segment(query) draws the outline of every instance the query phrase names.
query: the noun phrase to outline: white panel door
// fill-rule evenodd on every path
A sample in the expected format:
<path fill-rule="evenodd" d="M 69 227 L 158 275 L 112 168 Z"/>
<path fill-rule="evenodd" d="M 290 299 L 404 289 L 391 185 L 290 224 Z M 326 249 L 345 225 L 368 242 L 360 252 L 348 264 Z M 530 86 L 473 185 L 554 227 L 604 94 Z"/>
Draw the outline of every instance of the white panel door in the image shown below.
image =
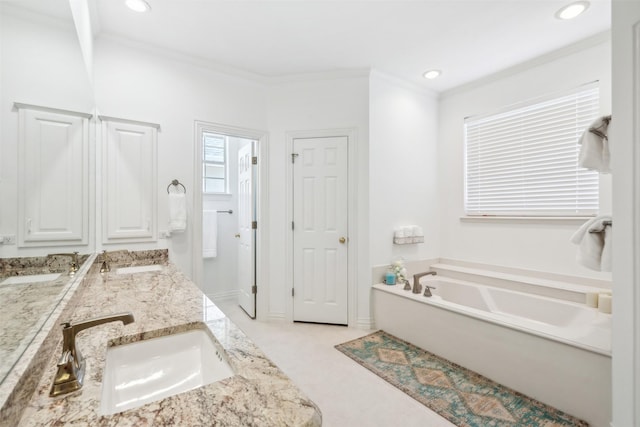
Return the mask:
<path fill-rule="evenodd" d="M 250 317 L 255 318 L 256 293 L 255 266 L 255 238 L 256 232 L 252 225 L 254 218 L 255 206 L 253 173 L 254 169 L 252 161 L 253 155 L 253 141 L 238 150 L 238 215 L 239 231 L 238 260 L 238 276 L 239 304 Z"/>
<path fill-rule="evenodd" d="M 348 190 L 347 186 L 348 144 L 348 137 L 325 137 L 317 138 L 294 139 L 293 144 L 293 230 L 294 250 L 293 317 L 295 321 L 301 321 L 340 324 L 348 324 L 347 302 L 348 288 L 347 263 L 348 225 L 347 206 Z"/>
<path fill-rule="evenodd" d="M 156 199 L 156 128 L 152 125 L 108 119 L 103 122 L 103 168 L 102 172 L 103 204 L 103 243 L 155 241 L 156 237 Z"/>
<path fill-rule="evenodd" d="M 60 111 L 51 109 L 39 110 L 19 106 L 19 191 L 22 196 L 19 211 L 18 242 L 20 246 L 39 246 L 88 244 L 88 185 L 89 115 Z"/>

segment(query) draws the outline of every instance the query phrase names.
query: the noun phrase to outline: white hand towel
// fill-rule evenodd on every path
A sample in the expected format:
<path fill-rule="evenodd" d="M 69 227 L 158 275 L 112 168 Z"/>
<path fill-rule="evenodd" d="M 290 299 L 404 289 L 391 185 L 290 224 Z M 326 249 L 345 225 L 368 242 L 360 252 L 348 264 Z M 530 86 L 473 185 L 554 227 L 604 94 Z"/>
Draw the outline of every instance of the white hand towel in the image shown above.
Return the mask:
<path fill-rule="evenodd" d="M 215 258 L 217 255 L 217 215 L 217 211 L 210 211 L 208 210 L 203 212 L 203 258 Z"/>
<path fill-rule="evenodd" d="M 579 157 L 579 166 L 589 169 L 596 170 L 602 173 L 607 173 L 611 172 L 610 165 L 610 157 L 608 137 L 608 128 L 611 116 L 601 117 L 594 121 L 582 135 L 579 141 L 581 147 Z"/>
<path fill-rule="evenodd" d="M 610 271 L 611 267 L 611 234 L 609 228 L 604 226 L 604 221 L 610 221 L 613 219 L 608 215 L 601 215 L 590 220 L 583 224 L 574 234 L 571 238 L 571 242 L 579 246 L 576 259 L 579 263 L 590 269 L 598 271 Z M 588 231 L 594 231 L 592 234 Z"/>
<path fill-rule="evenodd" d="M 168 196 L 169 224 L 169 231 L 174 232 L 182 232 L 186 230 L 187 220 L 186 199 L 186 195 L 183 193 L 170 193 Z"/>
<path fill-rule="evenodd" d="M 424 236 L 424 232 L 422 227 L 418 226 L 413 226 L 413 236 L 416 237 L 420 237 Z"/>

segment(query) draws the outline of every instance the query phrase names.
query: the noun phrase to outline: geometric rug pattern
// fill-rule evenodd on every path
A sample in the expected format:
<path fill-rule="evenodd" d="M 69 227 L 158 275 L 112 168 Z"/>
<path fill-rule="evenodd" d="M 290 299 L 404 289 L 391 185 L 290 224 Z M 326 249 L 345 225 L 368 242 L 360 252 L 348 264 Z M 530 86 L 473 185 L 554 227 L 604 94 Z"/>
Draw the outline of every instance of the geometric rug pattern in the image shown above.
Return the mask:
<path fill-rule="evenodd" d="M 338 350 L 459 427 L 559 427 L 564 426 L 587 427 L 587 423 L 565 413 L 499 384 L 483 376 L 419 348 L 383 331 L 378 332 L 335 346 Z"/>

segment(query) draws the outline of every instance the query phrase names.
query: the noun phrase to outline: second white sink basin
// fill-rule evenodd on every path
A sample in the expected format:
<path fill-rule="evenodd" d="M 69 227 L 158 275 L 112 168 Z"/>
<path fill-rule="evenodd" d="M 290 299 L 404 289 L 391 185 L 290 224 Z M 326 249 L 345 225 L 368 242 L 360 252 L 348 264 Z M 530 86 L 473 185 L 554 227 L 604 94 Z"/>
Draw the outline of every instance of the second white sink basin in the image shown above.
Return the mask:
<path fill-rule="evenodd" d="M 59 273 L 53 273 L 49 274 L 44 274 L 21 276 L 13 276 L 8 278 L 1 283 L 0 284 L 3 285 L 17 284 L 32 283 L 47 282 L 56 280 L 62 275 Z"/>
<path fill-rule="evenodd" d="M 101 411 L 103 415 L 113 414 L 184 392 L 185 392 L 235 375 L 221 352 L 217 350 L 210 337 L 204 330 L 194 330 L 186 332 L 108 348 L 102 388 Z"/>
<path fill-rule="evenodd" d="M 158 271 L 162 270 L 162 265 L 147 265 L 143 266 L 123 267 L 117 269 L 116 274 L 128 274 L 148 272 L 154 271 Z"/>

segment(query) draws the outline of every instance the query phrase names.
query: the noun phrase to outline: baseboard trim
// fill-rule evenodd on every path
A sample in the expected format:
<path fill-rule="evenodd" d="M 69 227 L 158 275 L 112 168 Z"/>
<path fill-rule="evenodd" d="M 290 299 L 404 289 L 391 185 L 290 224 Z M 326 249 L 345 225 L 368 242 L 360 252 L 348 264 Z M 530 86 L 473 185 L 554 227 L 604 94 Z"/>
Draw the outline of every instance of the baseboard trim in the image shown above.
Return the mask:
<path fill-rule="evenodd" d="M 354 326 L 358 329 L 369 330 L 374 329 L 374 322 L 372 318 L 360 318 L 356 320 L 356 325 Z"/>
<path fill-rule="evenodd" d="M 285 313 L 272 313 L 274 312 L 270 313 L 266 316 L 266 321 L 273 321 L 282 322 L 286 321 L 286 318 Z"/>

